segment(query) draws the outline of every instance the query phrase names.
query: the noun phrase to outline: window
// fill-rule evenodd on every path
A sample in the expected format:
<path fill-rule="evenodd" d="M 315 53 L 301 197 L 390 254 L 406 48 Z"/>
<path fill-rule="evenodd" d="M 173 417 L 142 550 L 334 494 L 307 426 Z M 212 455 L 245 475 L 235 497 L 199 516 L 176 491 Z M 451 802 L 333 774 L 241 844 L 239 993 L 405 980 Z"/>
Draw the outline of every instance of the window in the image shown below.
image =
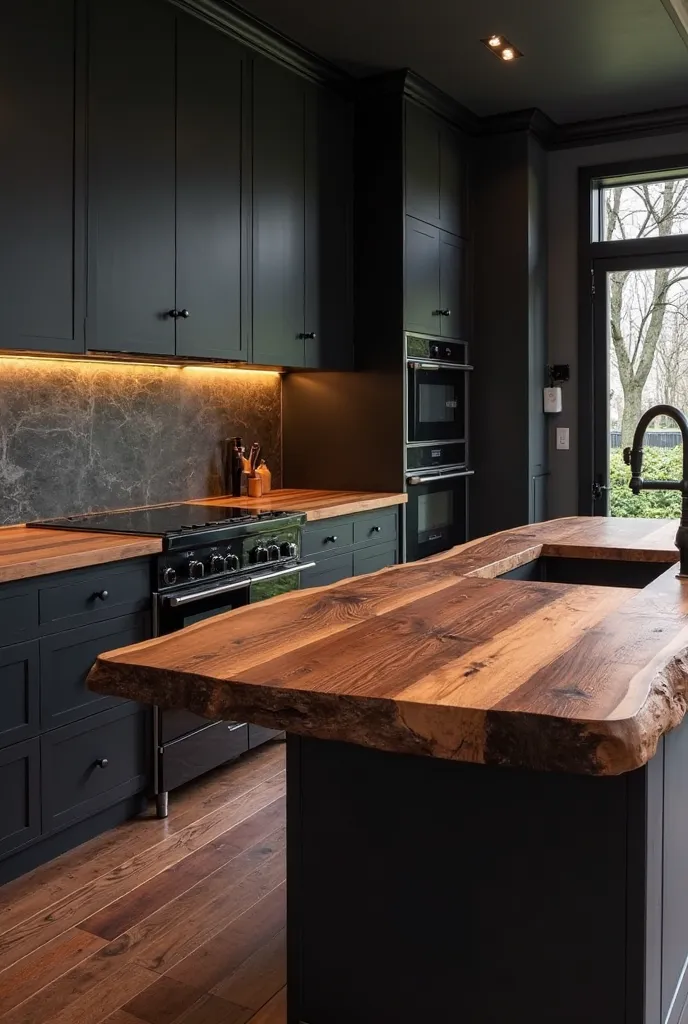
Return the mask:
<path fill-rule="evenodd" d="M 620 179 L 595 183 L 596 201 L 592 208 L 597 211 L 598 225 L 593 225 L 593 241 L 606 242 L 639 240 L 688 234 L 688 172 L 652 180 Z"/>

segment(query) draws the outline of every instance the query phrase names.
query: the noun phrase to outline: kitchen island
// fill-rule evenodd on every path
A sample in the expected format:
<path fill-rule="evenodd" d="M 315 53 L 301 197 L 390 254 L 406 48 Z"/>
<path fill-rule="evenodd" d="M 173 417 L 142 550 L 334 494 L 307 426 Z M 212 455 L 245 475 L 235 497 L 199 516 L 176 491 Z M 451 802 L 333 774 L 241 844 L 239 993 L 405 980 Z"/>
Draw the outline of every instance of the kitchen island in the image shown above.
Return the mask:
<path fill-rule="evenodd" d="M 675 579 L 674 524 L 637 520 L 568 519 L 521 528 L 462 546 L 434 558 L 327 587 L 289 595 L 197 624 L 182 632 L 100 656 L 88 683 L 96 691 L 226 719 L 239 718 L 288 731 L 289 1024 L 334 1024 L 452 1020 L 474 1024 L 515 1021 L 531 1024 L 680 1024 L 688 991 L 688 885 L 684 882 L 688 850 L 688 732 L 681 727 L 688 688 L 688 584 Z"/>

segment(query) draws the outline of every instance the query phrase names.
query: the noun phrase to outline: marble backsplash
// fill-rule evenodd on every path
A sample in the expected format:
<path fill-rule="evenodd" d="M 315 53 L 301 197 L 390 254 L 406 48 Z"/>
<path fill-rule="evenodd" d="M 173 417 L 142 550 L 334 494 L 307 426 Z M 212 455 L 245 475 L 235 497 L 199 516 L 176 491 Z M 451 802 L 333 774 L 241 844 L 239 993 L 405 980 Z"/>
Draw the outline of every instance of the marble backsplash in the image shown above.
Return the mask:
<path fill-rule="evenodd" d="M 258 438 L 277 487 L 281 480 L 281 380 L 277 373 L 194 367 L 171 367 L 42 359 L 0 358 L 0 525 L 75 513 L 203 497 L 223 493 L 223 440 L 239 433 L 247 444 Z"/>

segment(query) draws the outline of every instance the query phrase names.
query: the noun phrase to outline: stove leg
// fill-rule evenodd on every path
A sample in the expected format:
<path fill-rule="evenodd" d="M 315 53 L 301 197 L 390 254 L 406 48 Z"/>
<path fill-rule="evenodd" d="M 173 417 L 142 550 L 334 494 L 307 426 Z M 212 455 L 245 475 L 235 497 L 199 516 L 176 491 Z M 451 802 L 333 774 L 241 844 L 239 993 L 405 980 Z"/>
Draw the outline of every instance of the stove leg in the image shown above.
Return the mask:
<path fill-rule="evenodd" d="M 156 794 L 156 814 L 158 819 L 164 819 L 168 817 L 168 799 L 169 795 L 167 791 Z"/>

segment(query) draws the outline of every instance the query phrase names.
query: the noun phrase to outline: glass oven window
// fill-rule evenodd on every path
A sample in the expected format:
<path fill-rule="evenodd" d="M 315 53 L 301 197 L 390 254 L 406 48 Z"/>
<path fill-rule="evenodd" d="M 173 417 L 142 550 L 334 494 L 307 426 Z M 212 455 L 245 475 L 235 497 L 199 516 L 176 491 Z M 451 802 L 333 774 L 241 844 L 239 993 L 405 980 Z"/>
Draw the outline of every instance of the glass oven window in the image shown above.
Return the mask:
<path fill-rule="evenodd" d="M 418 410 L 418 420 L 420 424 L 447 423 L 454 423 L 457 418 L 457 410 L 459 406 L 456 387 L 450 384 L 420 383 L 419 387 Z"/>
<path fill-rule="evenodd" d="M 417 528 L 419 537 L 424 537 L 434 531 L 443 530 L 452 525 L 454 518 L 454 489 L 437 491 L 418 495 L 417 518 Z"/>

